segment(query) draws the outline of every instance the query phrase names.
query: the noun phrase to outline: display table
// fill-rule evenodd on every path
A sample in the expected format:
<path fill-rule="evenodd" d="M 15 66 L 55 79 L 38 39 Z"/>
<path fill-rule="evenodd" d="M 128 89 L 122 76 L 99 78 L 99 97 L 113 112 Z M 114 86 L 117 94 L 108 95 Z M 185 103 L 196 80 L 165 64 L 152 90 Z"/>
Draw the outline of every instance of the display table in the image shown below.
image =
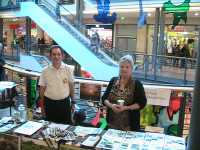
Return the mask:
<path fill-rule="evenodd" d="M 145 149 L 146 150 L 164 150 L 162 149 L 170 150 L 174 150 L 174 147 L 176 147 L 176 150 L 185 150 L 185 142 L 184 138 L 166 135 L 161 133 L 139 132 L 125 131 L 110 129 L 106 131 L 99 128 L 66 125 L 53 123 L 47 124 L 47 122 L 43 122 L 27 121 L 25 124 L 17 125 L 8 131 L 3 133 L 7 133 L 7 135 L 11 135 L 18 138 L 19 149 L 29 150 L 29 148 L 36 149 L 60 149 L 64 150 L 65 149 L 69 150 L 69 149 L 73 150 L 84 149 L 88 148 L 83 143 L 90 137 L 99 137 L 99 140 L 95 141 L 94 147 L 89 147 L 89 149 L 102 149 L 131 150 Z M 1 126 L 0 124 L 0 130 L 3 125 L 0 119 Z M 91 141 L 90 139 L 89 145 Z"/>

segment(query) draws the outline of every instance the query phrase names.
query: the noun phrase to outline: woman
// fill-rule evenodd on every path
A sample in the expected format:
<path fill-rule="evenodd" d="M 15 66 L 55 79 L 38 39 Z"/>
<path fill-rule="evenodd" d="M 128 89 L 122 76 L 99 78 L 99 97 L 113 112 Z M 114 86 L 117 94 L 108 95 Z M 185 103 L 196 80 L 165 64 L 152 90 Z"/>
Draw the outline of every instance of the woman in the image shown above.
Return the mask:
<path fill-rule="evenodd" d="M 120 66 L 119 77 L 113 77 L 110 81 L 108 86 L 103 96 L 102 95 L 102 100 L 103 104 L 107 106 L 108 110 L 107 116 L 107 120 L 110 128 L 118 129 L 123 130 L 130 130 L 135 131 L 140 129 L 140 110 L 143 109 L 146 104 L 146 98 L 143 86 L 140 81 L 134 79 L 132 75 L 133 63 L 133 61 L 132 56 L 128 55 L 121 57 L 119 64 Z M 125 104 L 121 105 L 116 102 L 120 99 L 124 99 L 124 103 Z"/>

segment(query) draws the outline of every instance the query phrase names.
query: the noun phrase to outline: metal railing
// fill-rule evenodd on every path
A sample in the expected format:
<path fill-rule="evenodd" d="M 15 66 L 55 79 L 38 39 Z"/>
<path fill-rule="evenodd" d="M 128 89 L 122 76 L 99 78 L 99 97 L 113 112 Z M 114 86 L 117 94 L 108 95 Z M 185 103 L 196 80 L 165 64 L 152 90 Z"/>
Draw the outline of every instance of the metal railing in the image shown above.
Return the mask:
<path fill-rule="evenodd" d="M 196 66 L 196 59 L 194 58 L 178 57 L 172 56 L 156 55 L 158 56 L 153 55 L 149 55 L 140 53 L 136 53 L 132 55 L 135 60 L 135 71 L 133 72 L 140 74 L 140 78 L 142 76 L 145 80 L 162 81 L 169 82 L 167 83 L 187 84 L 192 84 L 194 83 L 194 79 Z"/>
<path fill-rule="evenodd" d="M 187 84 L 192 84 L 194 83 L 194 79 L 196 66 L 196 58 L 178 57 L 174 56 L 158 55 L 157 56 L 148 54 L 140 53 L 128 50 L 123 50 L 113 47 L 113 48 L 108 50 L 108 49 L 104 50 L 108 55 L 116 61 L 118 62 L 121 57 L 128 54 L 132 56 L 134 60 L 135 64 L 134 69 L 134 74 L 136 74 L 136 77 L 139 77 L 145 80 L 159 81 L 163 81 L 168 83 Z"/>
<path fill-rule="evenodd" d="M 149 80 L 157 82 L 163 82 L 182 85 L 190 84 L 194 84 L 194 80 L 196 65 L 196 58 L 177 57 L 173 56 L 157 55 L 158 56 L 141 53 L 137 53 L 132 51 L 125 51 L 127 50 L 122 51 L 115 49 L 115 51 L 113 55 L 110 54 L 111 57 L 115 57 L 116 62 L 118 62 L 119 58 L 127 54 L 131 55 L 133 58 L 135 63 L 134 66 L 134 71 L 133 73 L 136 78 L 140 78 L 145 80 Z M 38 44 L 40 45 L 34 45 L 34 49 L 32 48 L 34 54 L 44 55 L 44 53 L 48 54 L 48 52 L 50 45 L 42 44 Z M 68 59 L 67 63 L 71 64 L 75 64 L 74 63 L 70 61 L 69 57 L 66 58 Z M 73 61 L 73 59 L 70 60 Z"/>
<path fill-rule="evenodd" d="M 6 59 L 15 61 L 19 61 L 20 59 L 20 49 L 19 44 L 11 44 L 9 47 L 8 45 L 4 47 L 3 53 L 3 57 Z"/>

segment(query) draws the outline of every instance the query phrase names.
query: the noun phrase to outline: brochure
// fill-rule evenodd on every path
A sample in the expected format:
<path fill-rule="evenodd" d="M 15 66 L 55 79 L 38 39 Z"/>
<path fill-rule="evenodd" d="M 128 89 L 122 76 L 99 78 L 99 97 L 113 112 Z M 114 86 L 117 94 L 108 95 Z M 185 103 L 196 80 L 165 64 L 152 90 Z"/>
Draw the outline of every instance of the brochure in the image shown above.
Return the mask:
<path fill-rule="evenodd" d="M 148 133 L 140 132 L 122 131 L 113 129 L 109 129 L 102 137 L 101 141 L 100 141 L 96 147 L 99 148 L 103 149 L 122 150 L 167 150 L 174 150 L 174 147 L 176 147 L 176 150 L 185 150 L 185 142 L 184 138 L 180 137 L 170 136 L 164 134 L 158 133 L 154 133 L 146 132 Z"/>
<path fill-rule="evenodd" d="M 62 124 L 52 123 L 48 125 L 48 128 L 58 128 L 62 130 L 66 130 L 69 126 L 70 125 Z"/>
<path fill-rule="evenodd" d="M 76 126 L 75 130 L 73 131 L 76 135 L 81 136 L 85 136 L 91 134 L 99 134 L 103 131 L 102 130 L 101 128 L 87 127 L 80 126 Z"/>
<path fill-rule="evenodd" d="M 0 133 L 9 131 L 10 130 L 14 128 L 15 126 L 16 128 L 16 124 L 7 124 L 4 126 L 0 127 Z"/>
<path fill-rule="evenodd" d="M 42 125 L 44 124 L 40 123 L 31 121 L 27 121 L 27 122 L 16 129 L 15 128 L 14 132 L 17 133 L 25 135 L 29 135 L 29 136 L 33 134 L 44 126 Z"/>

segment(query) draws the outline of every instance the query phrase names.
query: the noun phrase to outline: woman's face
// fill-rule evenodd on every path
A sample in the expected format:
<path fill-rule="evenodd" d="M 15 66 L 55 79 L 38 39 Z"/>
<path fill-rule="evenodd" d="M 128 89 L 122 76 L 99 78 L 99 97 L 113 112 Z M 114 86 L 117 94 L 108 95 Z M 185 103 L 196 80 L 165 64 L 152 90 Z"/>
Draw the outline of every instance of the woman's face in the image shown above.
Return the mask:
<path fill-rule="evenodd" d="M 130 63 L 126 62 L 122 62 L 121 64 L 120 62 L 120 76 L 127 77 L 133 76 L 132 75 L 132 67 Z"/>

